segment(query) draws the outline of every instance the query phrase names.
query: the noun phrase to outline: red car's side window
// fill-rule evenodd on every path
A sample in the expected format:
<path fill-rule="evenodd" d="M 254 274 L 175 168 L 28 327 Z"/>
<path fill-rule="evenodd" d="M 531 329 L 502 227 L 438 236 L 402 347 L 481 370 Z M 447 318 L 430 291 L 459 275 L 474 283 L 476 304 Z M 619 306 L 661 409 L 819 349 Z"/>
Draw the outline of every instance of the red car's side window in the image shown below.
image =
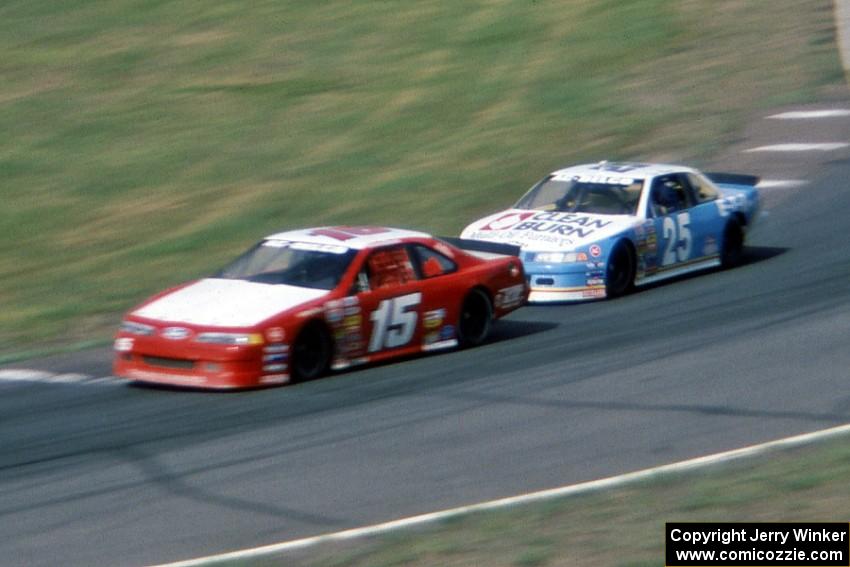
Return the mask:
<path fill-rule="evenodd" d="M 416 275 L 406 249 L 402 247 L 394 247 L 375 251 L 368 258 L 366 263 L 368 270 L 369 286 L 372 290 L 401 285 L 417 279 Z"/>
<path fill-rule="evenodd" d="M 457 270 L 457 265 L 450 259 L 444 255 L 428 247 L 421 245 L 414 245 L 415 256 L 419 263 L 420 273 L 423 278 L 429 278 L 451 273 Z"/>

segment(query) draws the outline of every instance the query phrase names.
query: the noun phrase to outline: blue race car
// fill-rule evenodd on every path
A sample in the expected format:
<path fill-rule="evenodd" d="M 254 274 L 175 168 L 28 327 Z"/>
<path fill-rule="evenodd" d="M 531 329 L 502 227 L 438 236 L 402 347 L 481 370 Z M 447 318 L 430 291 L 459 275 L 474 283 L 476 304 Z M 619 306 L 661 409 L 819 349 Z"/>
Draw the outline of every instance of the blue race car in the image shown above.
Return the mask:
<path fill-rule="evenodd" d="M 756 218 L 759 204 L 756 176 L 725 173 L 703 173 L 691 168 L 675 165 L 602 162 L 565 168 L 552 173 L 533 186 L 512 208 L 476 221 L 464 229 L 460 238 L 518 245 L 531 290 L 528 302 L 552 302 L 595 299 L 623 295 L 633 287 L 711 267 L 732 267 L 742 260 L 745 236 Z"/>

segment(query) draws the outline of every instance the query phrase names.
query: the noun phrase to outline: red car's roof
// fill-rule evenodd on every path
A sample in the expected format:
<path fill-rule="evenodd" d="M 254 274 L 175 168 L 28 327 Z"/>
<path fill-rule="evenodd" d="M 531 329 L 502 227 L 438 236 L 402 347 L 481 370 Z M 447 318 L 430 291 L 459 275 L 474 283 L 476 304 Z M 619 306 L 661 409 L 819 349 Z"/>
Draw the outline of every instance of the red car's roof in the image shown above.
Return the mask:
<path fill-rule="evenodd" d="M 266 237 L 266 239 L 305 242 L 316 244 L 342 246 L 353 249 L 364 249 L 384 242 L 412 238 L 431 238 L 431 235 L 421 232 L 395 228 L 368 226 L 333 226 L 287 231 L 273 234 Z"/>

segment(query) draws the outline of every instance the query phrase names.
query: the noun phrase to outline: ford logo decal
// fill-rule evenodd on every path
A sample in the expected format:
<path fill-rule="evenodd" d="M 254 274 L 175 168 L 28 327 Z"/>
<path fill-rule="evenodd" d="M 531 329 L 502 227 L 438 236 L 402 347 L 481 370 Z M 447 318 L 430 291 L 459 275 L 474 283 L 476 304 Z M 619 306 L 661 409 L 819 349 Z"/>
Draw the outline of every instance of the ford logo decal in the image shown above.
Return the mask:
<path fill-rule="evenodd" d="M 161 335 L 165 338 L 173 340 L 179 340 L 187 338 L 190 334 L 190 331 L 188 329 L 181 327 L 167 327 L 162 331 Z"/>

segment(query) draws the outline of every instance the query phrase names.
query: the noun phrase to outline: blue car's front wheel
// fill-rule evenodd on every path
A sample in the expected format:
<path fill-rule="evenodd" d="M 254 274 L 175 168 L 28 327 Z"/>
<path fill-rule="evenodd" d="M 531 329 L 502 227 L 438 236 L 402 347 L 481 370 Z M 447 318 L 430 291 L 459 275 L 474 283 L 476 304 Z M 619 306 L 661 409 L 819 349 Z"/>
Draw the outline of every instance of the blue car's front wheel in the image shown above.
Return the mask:
<path fill-rule="evenodd" d="M 626 294 L 632 289 L 634 282 L 636 262 L 633 250 L 629 244 L 625 241 L 620 241 L 615 246 L 608 258 L 605 281 L 607 297 L 617 297 Z"/>

